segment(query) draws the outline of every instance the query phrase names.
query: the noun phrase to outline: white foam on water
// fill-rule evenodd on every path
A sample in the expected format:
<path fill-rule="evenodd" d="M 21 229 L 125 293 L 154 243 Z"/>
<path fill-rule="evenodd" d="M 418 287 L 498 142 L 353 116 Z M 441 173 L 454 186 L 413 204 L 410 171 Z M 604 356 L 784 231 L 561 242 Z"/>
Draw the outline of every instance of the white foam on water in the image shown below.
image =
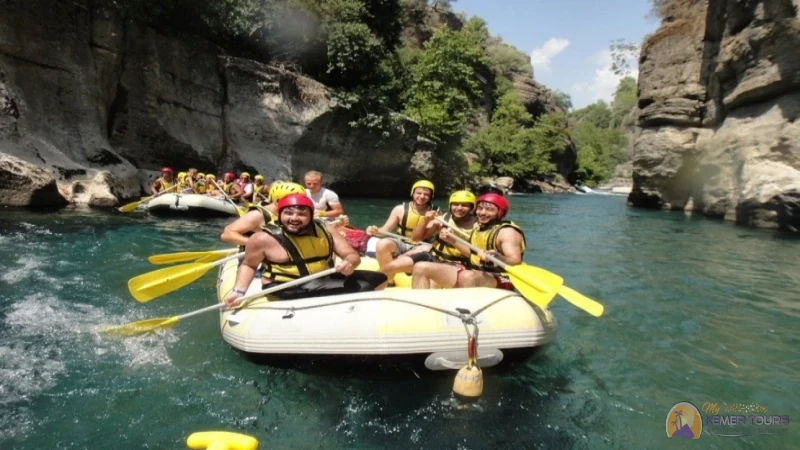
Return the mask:
<path fill-rule="evenodd" d="M 8 266 L 4 274 L 0 275 L 0 280 L 4 281 L 10 284 L 16 284 L 21 281 L 26 280 L 32 277 L 46 277 L 45 271 L 39 270 L 46 266 L 46 260 L 40 258 L 36 258 L 25 255 L 27 256 L 22 256 L 16 260 L 17 267 Z"/>
<path fill-rule="evenodd" d="M 6 411 L 0 415 L 0 433 L 6 438 L 33 431 L 34 413 L 28 409 L 29 403 L 38 396 L 56 386 L 60 378 L 67 376 L 71 367 L 88 367 L 119 358 L 126 367 L 135 368 L 171 365 L 166 346 L 179 338 L 173 333 L 151 334 L 139 337 L 120 339 L 110 339 L 99 334 L 98 330 L 112 321 L 119 321 L 119 316 L 110 317 L 101 307 L 85 304 L 71 304 L 47 294 L 36 293 L 22 298 L 9 307 L 5 322 L 8 329 L 3 333 L 0 348 L 0 408 Z M 71 282 L 83 282 L 77 279 Z"/>

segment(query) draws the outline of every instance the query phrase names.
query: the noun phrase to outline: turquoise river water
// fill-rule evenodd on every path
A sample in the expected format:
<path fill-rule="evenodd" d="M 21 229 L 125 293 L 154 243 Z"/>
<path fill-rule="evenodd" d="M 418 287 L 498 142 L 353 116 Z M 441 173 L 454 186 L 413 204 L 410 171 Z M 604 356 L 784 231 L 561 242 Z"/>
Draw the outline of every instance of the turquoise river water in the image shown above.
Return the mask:
<path fill-rule="evenodd" d="M 132 300 L 125 285 L 131 277 L 158 268 L 145 261 L 150 254 L 223 248 L 217 237 L 226 220 L 164 220 L 141 215 L 66 210 L 48 214 L 2 208 L 0 216 L 0 449 L 181 448 L 190 432 L 215 429 L 241 432 L 258 437 L 262 448 L 700 448 L 800 448 L 800 241 L 677 213 L 629 209 L 621 196 L 513 196 L 511 217 L 527 231 L 529 247 L 525 260 L 564 276 L 567 285 L 605 304 L 605 316 L 595 319 L 560 299 L 551 306 L 560 328 L 555 342 L 540 358 L 509 371 L 486 374 L 484 395 L 475 405 L 463 405 L 451 396 L 452 375 L 419 378 L 413 374 L 346 376 L 319 370 L 261 365 L 244 358 L 220 338 L 216 313 L 195 316 L 163 332 L 125 339 L 109 339 L 98 334 L 100 326 L 186 313 L 214 303 L 215 270 L 186 288 L 144 304 Z M 671 407 L 682 400 L 698 406 L 715 402 L 722 410 L 736 404 L 757 404 L 768 409 L 768 415 L 788 416 L 790 425 L 767 429 L 779 434 L 724 438 L 726 427 L 705 425 L 699 443 L 666 437 L 665 426 Z M 344 204 L 355 225 L 383 222 L 393 202 L 386 200 L 350 200 Z"/>

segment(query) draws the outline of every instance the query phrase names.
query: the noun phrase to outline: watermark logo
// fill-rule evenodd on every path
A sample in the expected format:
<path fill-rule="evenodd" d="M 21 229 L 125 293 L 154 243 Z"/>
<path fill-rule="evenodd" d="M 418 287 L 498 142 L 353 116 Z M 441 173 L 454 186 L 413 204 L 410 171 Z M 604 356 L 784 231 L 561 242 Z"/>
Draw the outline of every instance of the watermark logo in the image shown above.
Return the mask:
<path fill-rule="evenodd" d="M 703 421 L 698 410 L 692 403 L 686 402 L 680 402 L 673 406 L 668 413 L 666 420 L 666 432 L 668 437 L 680 437 L 688 439 L 698 439 L 702 433 L 703 425 Z"/>
<path fill-rule="evenodd" d="M 767 408 L 755 403 L 747 404 L 739 403 L 721 407 L 716 403 L 707 402 L 702 405 L 702 410 L 705 415 L 704 422 L 708 432 L 713 435 L 728 437 L 737 437 L 778 434 L 785 434 L 788 430 L 789 416 L 770 414 Z"/>

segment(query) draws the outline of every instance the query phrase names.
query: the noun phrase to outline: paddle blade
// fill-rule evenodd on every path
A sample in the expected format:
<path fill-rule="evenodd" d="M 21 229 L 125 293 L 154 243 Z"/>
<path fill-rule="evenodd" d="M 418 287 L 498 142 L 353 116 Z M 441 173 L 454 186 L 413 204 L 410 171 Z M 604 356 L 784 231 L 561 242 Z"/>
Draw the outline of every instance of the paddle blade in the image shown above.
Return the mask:
<path fill-rule="evenodd" d="M 129 280 L 128 285 L 129 291 L 134 298 L 140 302 L 146 302 L 190 284 L 201 277 L 213 267 L 214 263 L 191 263 L 178 266 L 169 267 L 140 275 Z"/>
<path fill-rule="evenodd" d="M 510 276 L 511 281 L 514 286 L 520 293 L 524 297 L 541 308 L 547 307 L 563 284 L 563 278 L 546 270 L 525 264 L 513 266 L 507 266 L 505 269 Z"/>
<path fill-rule="evenodd" d="M 595 317 L 601 317 L 604 311 L 604 306 L 598 302 L 581 294 L 574 290 L 566 286 L 561 286 L 558 291 L 558 294 L 575 306 L 585 311 Z"/>
<path fill-rule="evenodd" d="M 118 208 L 118 210 L 124 213 L 131 212 L 133 211 L 139 206 L 150 199 L 150 197 L 147 197 L 147 198 L 124 205 Z"/>
<path fill-rule="evenodd" d="M 133 336 L 142 334 L 163 328 L 171 327 L 178 322 L 178 316 L 173 317 L 149 319 L 118 326 L 112 326 L 101 329 L 100 333 L 105 335 L 116 336 Z"/>
<path fill-rule="evenodd" d="M 165 254 L 153 255 L 147 258 L 151 264 L 158 265 L 171 264 L 181 262 L 193 261 L 196 262 L 212 262 L 222 258 L 236 251 L 235 247 L 234 249 L 213 251 L 191 252 L 182 252 Z"/>

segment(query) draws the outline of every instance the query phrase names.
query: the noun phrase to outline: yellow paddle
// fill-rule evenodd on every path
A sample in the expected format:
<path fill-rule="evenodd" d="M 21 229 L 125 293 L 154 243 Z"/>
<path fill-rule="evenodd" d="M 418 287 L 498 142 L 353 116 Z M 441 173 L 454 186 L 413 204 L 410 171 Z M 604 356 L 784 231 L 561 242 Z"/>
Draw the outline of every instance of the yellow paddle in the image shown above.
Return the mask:
<path fill-rule="evenodd" d="M 227 201 L 231 203 L 234 207 L 239 217 L 241 217 L 245 214 L 245 210 L 244 209 L 240 209 L 236 204 L 218 184 L 217 184 L 214 179 L 210 180 L 215 186 L 223 195 Z"/>
<path fill-rule="evenodd" d="M 173 263 L 190 261 L 199 262 L 211 262 L 237 251 L 237 248 L 232 248 L 230 249 L 209 251 L 193 252 L 183 252 L 163 254 L 153 255 L 148 257 L 148 261 L 152 264 L 156 265 L 173 264 Z"/>
<path fill-rule="evenodd" d="M 156 194 L 128 204 L 122 206 L 118 208 L 119 211 L 125 213 L 130 212 L 134 210 L 141 205 L 148 202 L 153 199 L 178 187 L 176 183 L 175 185 Z"/>
<path fill-rule="evenodd" d="M 212 268 L 223 264 L 229 260 L 239 258 L 245 254 L 241 252 L 210 263 L 192 263 L 169 267 L 146 273 L 135 277 L 129 280 L 128 285 L 129 291 L 134 298 L 140 302 L 146 302 L 163 295 L 181 288 L 193 282 L 201 277 Z"/>
<path fill-rule="evenodd" d="M 225 307 L 223 302 L 178 316 L 149 319 L 118 326 L 107 327 L 100 330 L 100 333 L 108 335 L 127 336 L 142 334 L 162 328 L 171 327 L 183 319 Z M 310 275 L 270 288 L 240 299 L 240 304 L 236 308 L 243 308 L 251 301 L 282 290 L 300 285 L 315 279 L 330 275 L 336 272 L 335 267 L 321 272 Z"/>
<path fill-rule="evenodd" d="M 504 269 L 511 277 L 512 284 L 527 298 L 521 287 L 522 285 L 514 281 L 520 281 L 544 293 L 553 293 L 549 286 L 556 286 L 555 292 L 573 305 L 596 317 L 600 317 L 603 313 L 604 309 L 603 305 L 587 297 L 568 287 L 563 285 L 563 279 L 557 275 L 540 268 L 528 265 L 524 263 L 512 266 L 507 264 L 489 254 L 490 261 Z M 453 235 L 454 240 L 467 246 L 472 251 L 476 253 L 481 250 L 465 240 Z M 436 219 L 446 227 L 450 225 L 438 218 Z M 552 298 L 544 302 L 544 307 L 551 302 Z M 543 282 L 539 280 L 547 280 Z"/>

